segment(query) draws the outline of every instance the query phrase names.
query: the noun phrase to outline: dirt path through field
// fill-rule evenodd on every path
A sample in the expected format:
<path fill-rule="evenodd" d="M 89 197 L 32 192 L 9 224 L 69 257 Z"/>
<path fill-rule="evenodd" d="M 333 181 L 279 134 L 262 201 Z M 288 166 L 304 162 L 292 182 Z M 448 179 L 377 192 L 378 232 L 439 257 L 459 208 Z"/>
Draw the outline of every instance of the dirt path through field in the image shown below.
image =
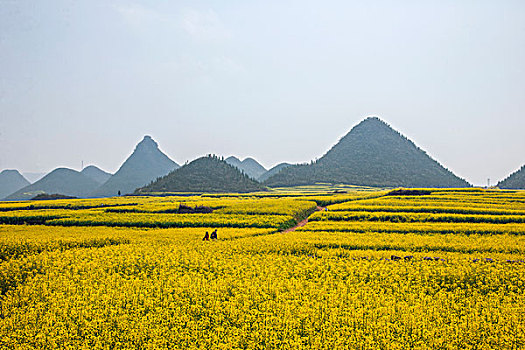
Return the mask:
<path fill-rule="evenodd" d="M 298 228 L 304 226 L 308 223 L 308 217 L 300 222 L 295 226 L 285 230 L 280 233 L 286 233 L 295 231 Z M 317 206 L 316 211 L 326 210 L 325 209 L 325 207 L 323 207 Z"/>

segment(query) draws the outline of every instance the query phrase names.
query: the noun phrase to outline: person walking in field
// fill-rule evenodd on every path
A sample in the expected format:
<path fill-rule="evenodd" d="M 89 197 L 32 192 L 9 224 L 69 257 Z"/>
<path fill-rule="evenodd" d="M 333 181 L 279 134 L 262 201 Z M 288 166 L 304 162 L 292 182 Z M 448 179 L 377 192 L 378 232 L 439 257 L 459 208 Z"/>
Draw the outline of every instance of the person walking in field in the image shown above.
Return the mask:
<path fill-rule="evenodd" d="M 210 237 L 208 232 L 207 230 L 203 239 L 203 241 L 209 241 Z"/>
<path fill-rule="evenodd" d="M 215 229 L 211 234 L 210 238 L 213 240 L 213 239 L 217 239 L 217 229 Z"/>

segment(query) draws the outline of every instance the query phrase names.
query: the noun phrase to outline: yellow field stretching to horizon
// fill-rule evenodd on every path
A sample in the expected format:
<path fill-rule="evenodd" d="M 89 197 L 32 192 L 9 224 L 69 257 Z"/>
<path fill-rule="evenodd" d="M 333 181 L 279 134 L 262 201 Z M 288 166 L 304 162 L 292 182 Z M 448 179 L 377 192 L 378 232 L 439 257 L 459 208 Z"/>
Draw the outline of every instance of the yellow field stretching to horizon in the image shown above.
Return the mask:
<path fill-rule="evenodd" d="M 0 349 L 435 349 L 524 349 L 525 343 L 525 191 L 433 189 L 429 195 L 388 195 L 389 191 L 351 190 L 345 194 L 323 194 L 303 186 L 300 190 L 283 189 L 265 194 L 146 197 L 19 202 L 0 202 Z M 203 241 L 204 233 L 217 229 L 218 240 Z M 211 212 L 177 213 L 182 208 L 203 208 Z M 290 229 L 305 219 L 309 221 L 295 230 Z"/>

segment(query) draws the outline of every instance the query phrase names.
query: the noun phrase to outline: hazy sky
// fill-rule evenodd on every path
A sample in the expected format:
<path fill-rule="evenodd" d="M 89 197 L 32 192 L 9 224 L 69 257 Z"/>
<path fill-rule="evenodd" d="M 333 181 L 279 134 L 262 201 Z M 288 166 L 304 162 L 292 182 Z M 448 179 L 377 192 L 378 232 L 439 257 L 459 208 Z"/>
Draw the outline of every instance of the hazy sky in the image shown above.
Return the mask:
<path fill-rule="evenodd" d="M 28 172 L 48 171 L 61 165 L 79 169 L 82 161 L 115 172 L 145 134 L 152 135 L 165 153 L 180 164 L 207 153 L 253 157 L 268 168 L 280 162 L 304 162 L 320 157 L 366 115 L 378 115 L 451 170 L 475 184 L 494 183 L 525 164 L 525 1 L 442 1 L 304 1 L 104 1 L 0 0 L 0 169 L 15 168 Z"/>

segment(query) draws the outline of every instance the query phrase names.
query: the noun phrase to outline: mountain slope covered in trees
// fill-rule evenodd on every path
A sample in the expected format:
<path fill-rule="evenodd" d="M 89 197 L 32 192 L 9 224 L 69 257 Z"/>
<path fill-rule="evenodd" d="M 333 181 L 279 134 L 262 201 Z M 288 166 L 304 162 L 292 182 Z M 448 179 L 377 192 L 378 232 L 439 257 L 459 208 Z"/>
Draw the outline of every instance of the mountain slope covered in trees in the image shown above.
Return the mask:
<path fill-rule="evenodd" d="M 196 192 L 200 193 L 204 192 L 217 193 L 237 192 L 239 193 L 259 191 L 265 190 L 265 187 L 249 177 L 247 174 L 243 174 L 239 169 L 229 164 L 215 156 L 208 156 L 199 158 L 144 187 L 138 190 L 137 194 L 156 192 Z"/>
<path fill-rule="evenodd" d="M 317 182 L 340 183 L 369 186 L 386 187 L 464 187 L 471 186 L 466 181 L 458 177 L 438 163 L 412 142 L 377 117 L 370 117 L 358 124 L 320 159 L 310 164 L 296 165 L 284 169 L 264 182 L 267 186 L 285 186 L 313 184 Z"/>
<path fill-rule="evenodd" d="M 507 189 L 525 189 L 525 165 L 523 165 L 520 169 L 510 175 L 505 179 L 499 182 L 497 186 L 500 188 Z"/>

